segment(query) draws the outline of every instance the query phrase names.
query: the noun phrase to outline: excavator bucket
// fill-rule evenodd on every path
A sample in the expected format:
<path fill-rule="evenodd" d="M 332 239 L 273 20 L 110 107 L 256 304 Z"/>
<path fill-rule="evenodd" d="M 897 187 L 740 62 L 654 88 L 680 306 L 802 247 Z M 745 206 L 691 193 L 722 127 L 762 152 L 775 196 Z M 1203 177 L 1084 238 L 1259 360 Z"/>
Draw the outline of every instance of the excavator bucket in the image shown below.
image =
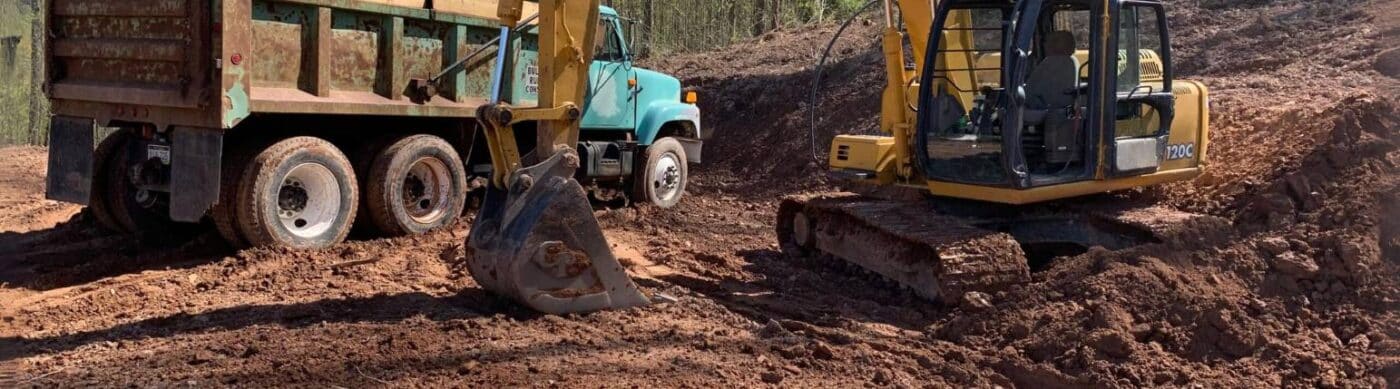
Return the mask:
<path fill-rule="evenodd" d="M 490 189 L 469 237 L 467 257 L 471 273 L 477 282 L 488 290 L 513 299 L 533 309 L 548 314 L 580 313 L 648 305 L 650 301 L 638 288 L 612 253 L 582 187 L 573 177 L 580 163 L 577 153 L 568 147 L 560 147 L 543 163 L 518 170 L 510 177 L 508 190 Z"/>

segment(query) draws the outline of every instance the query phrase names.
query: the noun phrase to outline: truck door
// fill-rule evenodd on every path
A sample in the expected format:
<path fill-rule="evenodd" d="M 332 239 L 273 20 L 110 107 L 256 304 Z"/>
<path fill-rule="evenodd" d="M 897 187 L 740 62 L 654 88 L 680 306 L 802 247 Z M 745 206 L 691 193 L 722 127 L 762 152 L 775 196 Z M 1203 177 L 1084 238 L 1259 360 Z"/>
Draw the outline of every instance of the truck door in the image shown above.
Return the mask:
<path fill-rule="evenodd" d="M 1162 4 L 1155 2 L 1123 1 L 1109 31 L 1116 31 L 1116 76 L 1111 84 L 1115 87 L 1116 97 L 1113 105 L 1112 130 L 1108 135 L 1108 151 L 1104 162 L 1107 178 L 1112 178 L 1156 173 L 1166 160 L 1178 158 L 1175 154 L 1194 154 L 1195 150 L 1177 150 L 1168 143 L 1174 112 L 1170 47 Z"/>
<path fill-rule="evenodd" d="M 633 129 L 635 124 L 637 88 L 635 84 L 635 76 L 630 57 L 623 42 L 617 18 L 604 16 L 600 21 L 595 59 L 590 68 L 590 79 L 588 95 L 582 125 L 586 129 Z"/>

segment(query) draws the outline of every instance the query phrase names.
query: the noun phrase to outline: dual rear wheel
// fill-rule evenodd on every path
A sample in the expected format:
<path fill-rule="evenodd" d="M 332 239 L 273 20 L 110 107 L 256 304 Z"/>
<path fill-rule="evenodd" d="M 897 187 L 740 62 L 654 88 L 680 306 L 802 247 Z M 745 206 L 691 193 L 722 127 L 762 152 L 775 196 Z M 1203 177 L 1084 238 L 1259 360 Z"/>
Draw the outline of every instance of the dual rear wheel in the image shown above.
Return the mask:
<path fill-rule="evenodd" d="M 228 162 L 243 169 L 225 168 L 220 202 L 214 212 L 215 222 L 224 238 L 236 247 L 260 247 L 323 248 L 341 242 L 349 235 L 358 215 L 368 215 L 368 221 L 361 217 L 360 223 L 372 223 L 373 229 L 385 236 L 401 236 L 422 233 L 454 222 L 463 211 L 466 194 L 465 167 L 450 144 L 436 136 L 414 135 L 399 140 L 377 152 L 362 180 L 347 157 L 329 141 L 312 137 L 298 137 L 280 141 L 250 156 L 232 155 Z"/>

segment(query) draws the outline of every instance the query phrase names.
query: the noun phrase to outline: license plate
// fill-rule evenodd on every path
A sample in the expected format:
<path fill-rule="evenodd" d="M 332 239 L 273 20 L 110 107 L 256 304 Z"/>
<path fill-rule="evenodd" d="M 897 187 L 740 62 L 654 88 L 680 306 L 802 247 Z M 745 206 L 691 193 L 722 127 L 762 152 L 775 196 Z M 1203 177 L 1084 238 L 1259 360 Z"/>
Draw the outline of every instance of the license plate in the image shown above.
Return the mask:
<path fill-rule="evenodd" d="M 147 152 L 147 160 L 154 159 L 159 159 L 164 164 L 169 165 L 171 162 L 171 154 L 169 146 L 159 145 L 148 145 Z"/>

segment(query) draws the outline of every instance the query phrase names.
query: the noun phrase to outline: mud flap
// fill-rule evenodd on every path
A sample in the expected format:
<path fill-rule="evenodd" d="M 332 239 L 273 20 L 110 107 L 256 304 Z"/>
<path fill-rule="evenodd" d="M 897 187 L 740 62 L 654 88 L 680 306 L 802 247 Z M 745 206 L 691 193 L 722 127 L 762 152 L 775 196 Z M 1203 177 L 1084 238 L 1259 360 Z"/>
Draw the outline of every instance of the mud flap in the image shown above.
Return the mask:
<path fill-rule="evenodd" d="M 172 187 L 170 216 L 173 221 L 190 223 L 199 222 L 217 201 L 220 191 L 221 163 L 223 143 L 222 132 L 216 129 L 185 127 L 179 127 L 175 129 L 171 183 Z"/>
<path fill-rule="evenodd" d="M 46 183 L 46 195 L 48 199 L 84 205 L 88 205 L 91 193 L 91 187 L 94 164 L 94 137 L 95 123 L 93 119 L 62 116 L 52 118 L 49 139 L 50 150 L 48 158 L 48 167 Z"/>
<path fill-rule="evenodd" d="M 533 309 L 548 314 L 582 313 L 610 309 L 620 309 L 647 305 L 651 302 L 638 288 L 612 253 L 582 187 L 573 177 L 580 163 L 577 154 L 570 148 L 561 148 L 550 158 L 541 164 L 518 170 L 511 178 L 509 191 L 490 188 L 467 243 L 467 259 L 473 278 L 486 289 L 515 300 Z"/>

